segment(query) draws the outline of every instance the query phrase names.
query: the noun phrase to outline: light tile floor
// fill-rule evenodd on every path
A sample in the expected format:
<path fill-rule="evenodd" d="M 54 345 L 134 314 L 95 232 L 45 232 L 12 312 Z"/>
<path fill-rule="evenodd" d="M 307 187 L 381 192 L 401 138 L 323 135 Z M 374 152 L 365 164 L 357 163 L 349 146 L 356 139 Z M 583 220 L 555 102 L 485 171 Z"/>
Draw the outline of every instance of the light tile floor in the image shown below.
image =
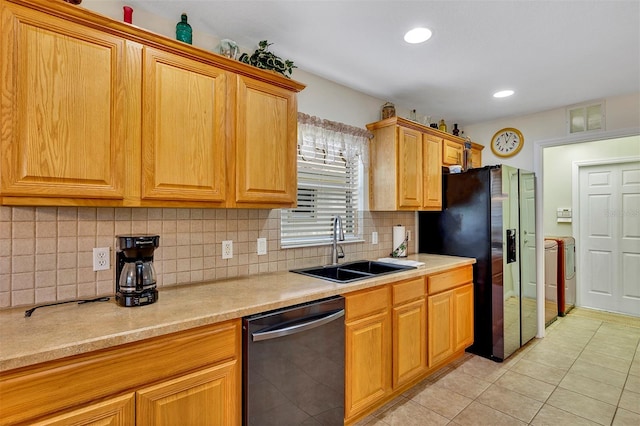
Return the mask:
<path fill-rule="evenodd" d="M 567 316 L 560 318 L 548 327 L 545 339 L 535 339 L 501 364 L 468 353 L 460 360 L 436 372 L 418 385 L 357 424 L 358 426 L 469 425 L 640 425 L 640 318 L 628 317 L 574 308 Z"/>

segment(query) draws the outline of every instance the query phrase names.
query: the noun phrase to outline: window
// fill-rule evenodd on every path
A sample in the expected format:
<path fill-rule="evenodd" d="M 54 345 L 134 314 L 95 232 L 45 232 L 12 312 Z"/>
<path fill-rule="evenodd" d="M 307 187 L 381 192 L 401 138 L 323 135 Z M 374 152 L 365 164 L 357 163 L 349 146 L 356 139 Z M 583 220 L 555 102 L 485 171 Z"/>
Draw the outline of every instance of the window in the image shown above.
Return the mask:
<path fill-rule="evenodd" d="M 361 178 L 363 168 L 366 164 L 368 148 L 366 144 L 368 131 L 308 116 L 300 113 L 298 131 L 298 157 L 297 161 L 298 175 L 297 208 L 281 210 L 281 244 L 282 248 L 330 244 L 332 236 L 332 218 L 339 214 L 342 218 L 346 242 L 362 240 L 359 210 Z"/>

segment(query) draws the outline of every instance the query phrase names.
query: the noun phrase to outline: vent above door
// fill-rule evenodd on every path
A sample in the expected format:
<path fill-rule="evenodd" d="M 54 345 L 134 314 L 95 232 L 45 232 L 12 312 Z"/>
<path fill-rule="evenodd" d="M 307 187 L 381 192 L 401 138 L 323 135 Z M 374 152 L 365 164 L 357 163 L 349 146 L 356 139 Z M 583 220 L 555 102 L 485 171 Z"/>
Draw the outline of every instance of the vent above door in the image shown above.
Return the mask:
<path fill-rule="evenodd" d="M 567 108 L 567 125 L 568 133 L 571 134 L 583 132 L 599 131 L 605 129 L 605 105 L 604 101 L 600 101 L 592 103 L 573 106 Z"/>

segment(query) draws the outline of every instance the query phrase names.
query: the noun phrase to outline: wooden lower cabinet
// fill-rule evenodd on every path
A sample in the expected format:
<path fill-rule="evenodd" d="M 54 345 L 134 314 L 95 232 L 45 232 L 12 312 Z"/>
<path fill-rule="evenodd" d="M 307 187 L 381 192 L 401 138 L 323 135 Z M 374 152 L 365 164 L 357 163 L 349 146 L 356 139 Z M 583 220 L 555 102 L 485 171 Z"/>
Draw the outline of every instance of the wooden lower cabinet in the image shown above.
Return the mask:
<path fill-rule="evenodd" d="M 432 296 L 428 296 L 428 333 L 428 366 L 434 366 L 454 353 L 453 332 L 453 326 L 454 322 L 453 313 L 454 310 L 453 305 L 454 300 L 452 290 Z"/>
<path fill-rule="evenodd" d="M 392 331 L 393 349 L 392 355 L 393 373 L 393 388 L 400 386 L 423 374 L 427 367 L 426 350 L 427 346 L 425 281 L 424 277 L 420 278 L 397 283 L 392 285 L 393 297 Z"/>
<path fill-rule="evenodd" d="M 124 395 L 112 398 L 102 401 L 59 415 L 43 420 L 32 423 L 33 426 L 56 426 L 79 425 L 88 425 L 131 426 L 135 425 L 135 393 L 129 393 Z"/>
<path fill-rule="evenodd" d="M 461 356 L 466 348 L 473 343 L 473 266 L 465 266 L 436 274 L 409 279 L 345 295 L 346 307 L 345 322 L 346 328 L 345 357 L 345 424 L 352 425 L 391 399 L 401 394 L 437 369 Z"/>
<path fill-rule="evenodd" d="M 235 397 L 236 383 L 238 379 L 239 371 L 237 360 L 229 362 L 139 390 L 136 394 L 136 424 L 140 425 L 171 426 L 180 424 L 210 426 L 239 424 L 237 414 L 240 409 L 240 402 Z"/>
<path fill-rule="evenodd" d="M 26 424 L 57 425 L 240 425 L 241 418 L 241 325 L 238 319 L 62 359 L 4 372 L 0 376 L 0 425 Z"/>
<path fill-rule="evenodd" d="M 464 349 L 473 344 L 474 338 L 474 305 L 473 284 L 467 284 L 454 290 L 454 351 Z"/>
<path fill-rule="evenodd" d="M 428 323 L 428 364 L 429 368 L 437 366 L 454 354 L 465 349 L 473 343 L 473 324 L 474 306 L 472 281 L 473 277 L 472 267 L 468 266 L 428 277 L 428 295 L 427 299 Z"/>
<path fill-rule="evenodd" d="M 391 320 L 389 312 L 390 299 L 388 285 L 346 295 L 345 356 L 345 419 L 348 420 L 368 411 L 371 407 L 387 395 L 391 388 Z"/>

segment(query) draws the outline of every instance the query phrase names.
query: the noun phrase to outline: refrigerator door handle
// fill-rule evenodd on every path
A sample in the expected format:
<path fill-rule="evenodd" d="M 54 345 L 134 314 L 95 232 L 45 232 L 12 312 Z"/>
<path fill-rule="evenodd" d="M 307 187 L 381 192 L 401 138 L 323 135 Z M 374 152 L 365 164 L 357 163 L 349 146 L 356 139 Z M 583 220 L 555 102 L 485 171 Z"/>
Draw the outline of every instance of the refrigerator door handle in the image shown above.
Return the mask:
<path fill-rule="evenodd" d="M 506 253 L 507 257 L 506 262 L 508 264 L 516 262 L 516 229 L 506 229 L 507 243 L 507 248 Z"/>

